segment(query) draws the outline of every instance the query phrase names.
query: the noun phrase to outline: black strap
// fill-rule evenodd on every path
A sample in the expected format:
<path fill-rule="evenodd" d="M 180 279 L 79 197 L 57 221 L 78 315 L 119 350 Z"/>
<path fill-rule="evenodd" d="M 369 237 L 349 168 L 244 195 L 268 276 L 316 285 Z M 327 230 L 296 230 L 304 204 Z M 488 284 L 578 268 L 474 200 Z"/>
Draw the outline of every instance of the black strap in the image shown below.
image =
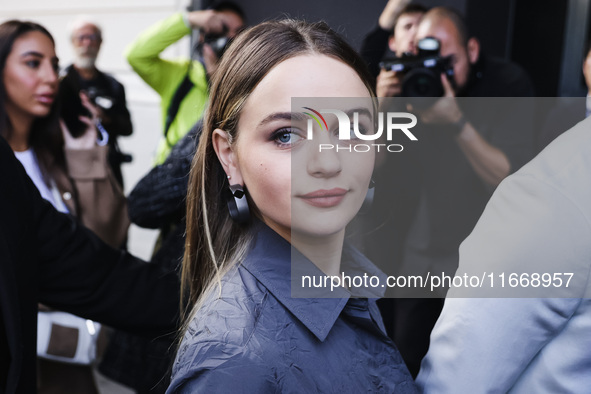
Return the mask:
<path fill-rule="evenodd" d="M 183 80 L 176 90 L 168 108 L 164 130 L 164 136 L 168 145 L 172 146 L 168 141 L 167 136 L 169 129 L 177 114 L 181 103 L 184 98 L 188 93 L 194 85 L 189 76 L 190 72 L 190 68 Z"/>

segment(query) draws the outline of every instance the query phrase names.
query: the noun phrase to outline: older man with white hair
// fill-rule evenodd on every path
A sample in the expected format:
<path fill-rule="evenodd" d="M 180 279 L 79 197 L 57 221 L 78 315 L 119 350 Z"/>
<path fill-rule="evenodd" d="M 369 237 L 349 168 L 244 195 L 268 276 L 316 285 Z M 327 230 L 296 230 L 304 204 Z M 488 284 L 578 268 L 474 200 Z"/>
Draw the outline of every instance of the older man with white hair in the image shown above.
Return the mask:
<path fill-rule="evenodd" d="M 74 62 L 64 70 L 60 90 L 77 93 L 81 91 L 85 92 L 98 109 L 102 124 L 109 135 L 109 143 L 110 147 L 109 162 L 116 178 L 122 186 L 121 162 L 131 161 L 128 155 L 121 154 L 117 144 L 117 136 L 127 136 L 132 134 L 132 125 L 129 112 L 126 106 L 124 86 L 111 76 L 97 69 L 96 62 L 102 43 L 102 31 L 98 24 L 86 17 L 82 16 L 71 22 L 69 27 L 71 41 L 74 51 Z"/>

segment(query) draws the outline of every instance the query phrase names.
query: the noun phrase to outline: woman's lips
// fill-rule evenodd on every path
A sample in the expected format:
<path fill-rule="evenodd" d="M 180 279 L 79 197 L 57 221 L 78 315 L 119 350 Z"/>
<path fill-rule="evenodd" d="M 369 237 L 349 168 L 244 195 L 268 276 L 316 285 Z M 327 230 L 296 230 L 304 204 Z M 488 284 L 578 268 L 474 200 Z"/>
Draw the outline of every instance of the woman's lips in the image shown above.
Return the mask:
<path fill-rule="evenodd" d="M 51 94 L 47 93 L 49 94 L 40 94 L 36 95 L 36 99 L 41 103 L 50 105 L 54 102 L 55 98 L 55 94 Z"/>
<path fill-rule="evenodd" d="M 337 206 L 344 198 L 348 191 L 348 190 L 340 188 L 335 188 L 328 190 L 322 189 L 299 196 L 303 201 L 311 205 L 316 207 L 327 208 Z"/>

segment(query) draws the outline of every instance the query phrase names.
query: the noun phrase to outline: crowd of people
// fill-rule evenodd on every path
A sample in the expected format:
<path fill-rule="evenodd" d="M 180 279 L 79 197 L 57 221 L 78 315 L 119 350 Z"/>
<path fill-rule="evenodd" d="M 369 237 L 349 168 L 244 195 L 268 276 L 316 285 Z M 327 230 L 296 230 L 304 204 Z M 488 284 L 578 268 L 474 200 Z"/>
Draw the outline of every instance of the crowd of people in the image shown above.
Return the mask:
<path fill-rule="evenodd" d="M 52 34 L 36 22 L 9 20 L 0 26 L 0 393 L 99 393 L 92 368 L 140 393 L 259 392 L 380 392 L 413 393 L 516 392 L 586 392 L 591 385 L 591 241 L 591 139 L 586 121 L 572 127 L 591 112 L 585 100 L 563 101 L 549 112 L 542 131 L 535 131 L 535 91 L 521 66 L 486 55 L 459 12 L 447 7 L 430 8 L 404 0 L 390 0 L 358 52 L 325 23 L 282 19 L 247 27 L 246 13 L 235 3 L 221 0 L 208 9 L 171 15 L 140 33 L 125 53 L 130 66 L 161 97 L 161 139 L 153 167 L 125 197 L 121 166 L 133 158 L 120 150 L 116 139 L 134 132 L 123 85 L 95 65 L 102 43 L 102 28 L 90 19 L 78 18 L 69 25 L 74 62 L 60 71 Z M 340 283 L 329 293 L 308 288 L 295 295 L 295 283 L 302 278 L 434 276 L 523 272 L 537 268 L 552 276 L 574 274 L 573 285 L 535 298 L 467 297 L 460 290 L 443 288 L 428 295 Z M 415 113 L 411 144 L 387 131 L 388 142 L 399 142 L 403 152 L 387 153 L 363 142 L 377 125 L 380 112 Z M 161 231 L 150 262 L 142 261 L 125 252 L 129 222 Z M 192 59 L 164 59 L 160 53 L 195 29 L 200 32 Z M 417 89 L 409 89 L 411 73 L 399 67 L 435 51 L 436 70 L 414 79 Z M 292 97 L 309 98 L 315 107 L 293 108 Z M 584 77 L 591 85 L 591 59 L 582 64 Z M 327 114 L 354 114 L 352 125 Z M 437 92 L 436 97 L 414 97 L 422 88 Z M 322 110 L 334 104 L 340 110 Z"/>

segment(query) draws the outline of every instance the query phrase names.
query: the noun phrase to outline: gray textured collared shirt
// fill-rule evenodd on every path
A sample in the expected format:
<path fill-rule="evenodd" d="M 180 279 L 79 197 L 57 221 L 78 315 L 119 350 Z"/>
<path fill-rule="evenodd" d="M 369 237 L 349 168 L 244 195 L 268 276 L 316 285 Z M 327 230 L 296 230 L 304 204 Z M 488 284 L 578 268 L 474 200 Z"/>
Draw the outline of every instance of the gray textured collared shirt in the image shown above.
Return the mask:
<path fill-rule="evenodd" d="M 341 393 L 416 393 L 415 385 L 397 349 L 385 333 L 380 313 L 373 299 L 348 297 L 348 292 L 343 289 L 341 298 L 294 298 L 290 293 L 291 245 L 268 227 L 261 226 L 252 249 L 243 263 L 223 277 L 221 296 L 215 291 L 193 318 L 181 344 L 173 370 L 172 384 L 166 393 L 266 393 L 270 392 Z M 349 254 L 359 266 L 374 266 L 357 251 Z"/>

